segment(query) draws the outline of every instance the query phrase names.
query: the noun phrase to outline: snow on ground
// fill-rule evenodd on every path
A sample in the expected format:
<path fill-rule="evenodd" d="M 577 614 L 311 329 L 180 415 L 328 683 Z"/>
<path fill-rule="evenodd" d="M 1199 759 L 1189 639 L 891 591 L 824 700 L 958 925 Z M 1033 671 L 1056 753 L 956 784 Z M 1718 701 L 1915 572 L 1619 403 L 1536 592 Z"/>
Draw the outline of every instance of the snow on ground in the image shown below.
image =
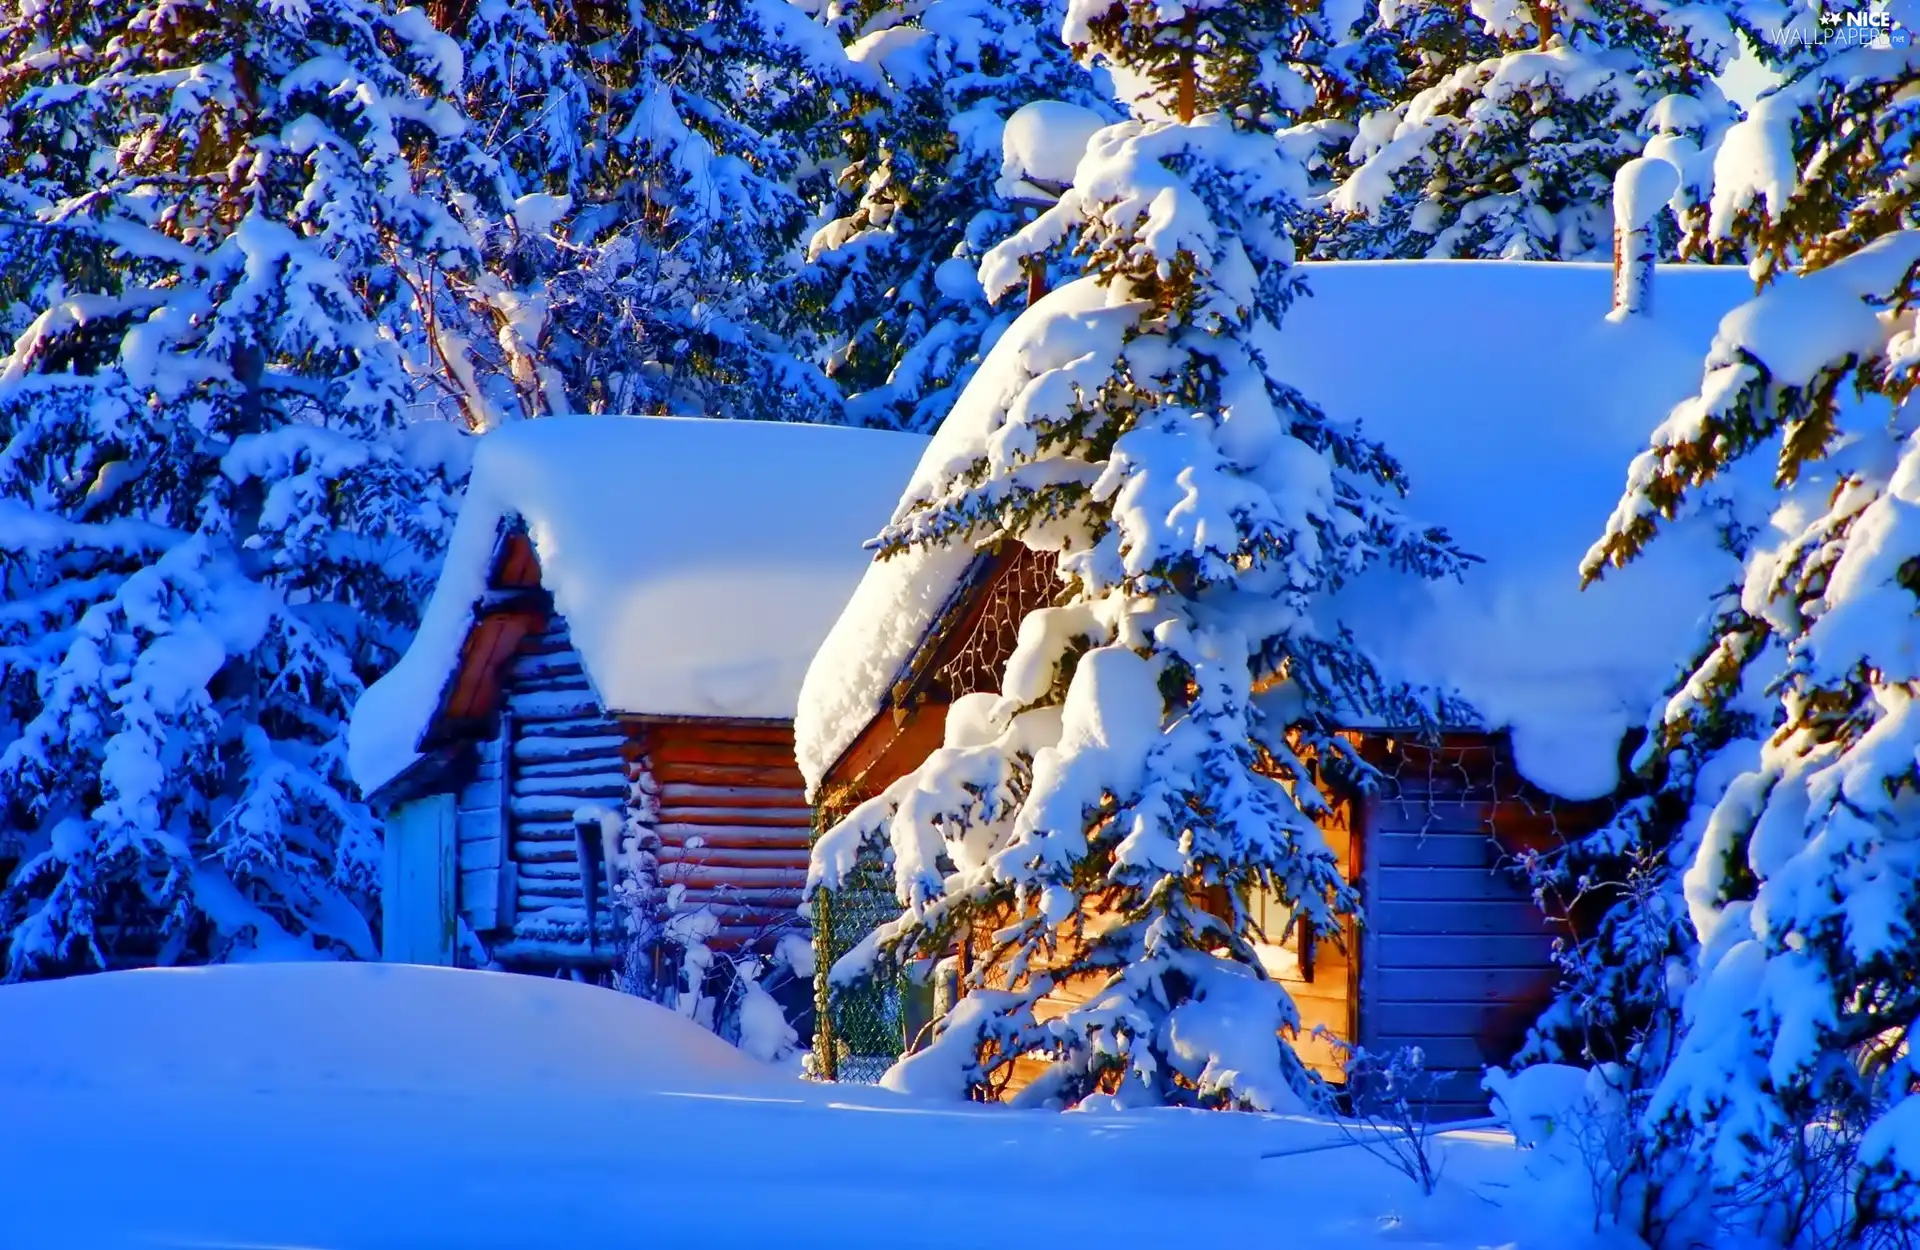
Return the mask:
<path fill-rule="evenodd" d="M 616 713 L 789 718 L 807 662 L 870 559 L 863 545 L 879 527 L 926 440 L 891 432 L 784 423 L 654 417 L 564 416 L 507 425 L 482 437 L 439 583 L 407 655 L 357 703 L 349 735 L 350 766 L 363 791 L 375 790 L 410 764 L 468 632 L 504 520 L 523 519 L 541 563 L 542 577 L 606 709 Z"/>
<path fill-rule="evenodd" d="M 1446 1134 L 1442 1188 L 1430 1199 L 1323 1123 L 1302 1118 L 1186 1112 L 1054 1113 L 914 1102 L 874 1088 L 810 1085 L 745 1057 L 675 1014 L 607 990 L 515 975 L 388 965 L 255 965 L 131 972 L 0 988 L 0 1247 L 569 1248 L 598 1244 L 703 1247 L 977 1247 L 1014 1239 L 1030 1245 L 1221 1244 L 1452 1250 L 1580 1250 L 1600 1244 L 1585 1234 L 1580 1206 L 1527 1183 L 1532 1156 L 1489 1129 Z"/>

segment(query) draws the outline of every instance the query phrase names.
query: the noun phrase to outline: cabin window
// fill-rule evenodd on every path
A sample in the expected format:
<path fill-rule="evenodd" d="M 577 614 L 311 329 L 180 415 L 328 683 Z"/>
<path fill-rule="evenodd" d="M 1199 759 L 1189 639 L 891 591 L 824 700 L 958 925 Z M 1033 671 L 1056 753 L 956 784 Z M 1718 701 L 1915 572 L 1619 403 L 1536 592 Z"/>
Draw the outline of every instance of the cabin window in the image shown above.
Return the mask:
<path fill-rule="evenodd" d="M 999 689 L 1006 662 L 1014 652 L 1021 623 L 1030 612 L 1048 605 L 1058 592 L 1057 554 L 1015 545 L 1014 552 L 988 589 L 980 608 L 955 649 L 936 672 L 935 682 L 949 700 L 973 693 L 995 692 Z"/>

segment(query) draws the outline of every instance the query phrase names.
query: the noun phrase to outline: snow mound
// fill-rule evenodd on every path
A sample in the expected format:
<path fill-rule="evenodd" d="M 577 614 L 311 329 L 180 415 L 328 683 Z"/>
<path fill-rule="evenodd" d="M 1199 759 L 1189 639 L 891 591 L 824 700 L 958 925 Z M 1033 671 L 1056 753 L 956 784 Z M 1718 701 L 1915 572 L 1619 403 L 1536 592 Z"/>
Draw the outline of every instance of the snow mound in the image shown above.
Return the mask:
<path fill-rule="evenodd" d="M 1658 266 L 1648 314 L 1610 323 L 1612 274 L 1608 265 L 1479 261 L 1316 262 L 1299 266 L 1313 293 L 1288 309 L 1276 340 L 1262 345 L 1273 374 L 1385 446 L 1409 472 L 1411 512 L 1449 530 L 1464 550 L 1482 558 L 1462 582 L 1422 583 L 1389 569 L 1361 578 L 1332 603 L 1323 630 L 1346 625 L 1393 679 L 1453 690 L 1475 706 L 1486 729 L 1512 731 L 1521 770 L 1544 789 L 1576 799 L 1604 794 L 1617 785 L 1617 749 L 1624 730 L 1644 719 L 1687 655 L 1709 593 L 1734 582 L 1739 568 L 1708 526 L 1680 527 L 1632 565 L 1582 593 L 1578 565 L 1618 500 L 1628 464 L 1669 409 L 1694 393 L 1719 321 L 1753 293 L 1743 268 Z M 871 566 L 807 672 L 795 725 L 802 772 L 814 787 L 871 718 L 970 564 L 968 551 L 909 552 Z M 970 390 L 934 440 L 905 494 L 908 499 L 968 441 L 958 437 L 977 399 Z M 979 376 L 1025 377 L 1016 362 L 1041 349 L 1021 318 L 996 345 Z M 1055 301 L 1098 301 L 1075 284 L 1046 297 Z"/>
<path fill-rule="evenodd" d="M 349 733 L 349 767 L 364 791 L 376 790 L 410 764 L 461 652 L 504 522 L 523 520 L 541 564 L 542 578 L 607 712 L 779 719 L 791 718 L 806 665 L 871 558 L 863 545 L 878 529 L 927 440 L 893 432 L 797 424 L 657 417 L 565 416 L 511 424 L 480 438 L 466 495 L 435 593 L 407 655 L 356 705 Z"/>
<path fill-rule="evenodd" d="M 1059 101 L 1039 100 L 1023 105 L 1008 117 L 1002 135 L 1003 161 L 1001 177 L 1003 191 L 1023 180 L 1056 185 L 1070 185 L 1091 137 L 1109 123 L 1090 109 Z"/>
<path fill-rule="evenodd" d="M 694 1023 L 650 1002 L 574 982 L 509 974 L 405 965 L 329 963 L 227 965 L 207 968 L 124 971 L 0 988 L 0 1091 L 66 1089 L 298 1090 L 322 1088 L 339 1093 L 508 1090 L 556 1082 L 583 1084 L 618 1079 L 624 1087 L 668 1091 L 726 1090 L 786 1079 Z"/>

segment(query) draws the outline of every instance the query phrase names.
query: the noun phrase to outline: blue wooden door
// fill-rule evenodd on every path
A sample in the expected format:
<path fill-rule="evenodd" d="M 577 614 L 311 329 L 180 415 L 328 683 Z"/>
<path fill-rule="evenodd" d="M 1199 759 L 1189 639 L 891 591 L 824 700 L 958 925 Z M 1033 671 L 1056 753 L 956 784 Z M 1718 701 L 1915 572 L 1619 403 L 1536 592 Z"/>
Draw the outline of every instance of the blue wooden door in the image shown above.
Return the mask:
<path fill-rule="evenodd" d="M 454 963 L 456 911 L 456 795 L 436 793 L 397 806 L 387 815 L 383 880 L 383 957 L 385 961 L 450 966 Z"/>

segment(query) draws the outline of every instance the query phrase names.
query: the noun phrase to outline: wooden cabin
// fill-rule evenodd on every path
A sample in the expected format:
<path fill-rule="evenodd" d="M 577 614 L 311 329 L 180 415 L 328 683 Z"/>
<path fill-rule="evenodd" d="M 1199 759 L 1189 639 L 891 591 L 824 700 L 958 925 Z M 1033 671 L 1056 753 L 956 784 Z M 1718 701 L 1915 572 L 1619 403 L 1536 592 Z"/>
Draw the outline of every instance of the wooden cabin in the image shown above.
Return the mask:
<path fill-rule="evenodd" d="M 1442 735 L 1424 740 L 1355 708 L 1329 708 L 1380 780 L 1371 792 L 1342 792 L 1323 831 L 1362 900 L 1363 925 L 1339 934 L 1305 934 L 1262 958 L 1298 1003 L 1305 1033 L 1321 1028 L 1335 1040 L 1296 1038 L 1307 1061 L 1337 1082 L 1344 1044 L 1380 1053 L 1417 1045 L 1438 1079 L 1429 1113 L 1444 1119 L 1482 1114 L 1481 1069 L 1511 1058 L 1555 988 L 1554 941 L 1570 932 L 1563 909 L 1538 906 L 1518 869 L 1526 856 L 1604 824 L 1622 794 L 1622 751 L 1688 650 L 1698 613 L 1738 569 L 1709 526 L 1672 536 L 1647 561 L 1580 593 L 1577 565 L 1617 499 L 1625 467 L 1661 414 L 1690 393 L 1719 316 L 1745 297 L 1739 270 L 1662 268 L 1659 313 L 1609 321 L 1610 275 L 1606 266 L 1402 262 L 1301 265 L 1315 296 L 1290 309 L 1272 365 L 1337 420 L 1357 422 L 1405 464 L 1420 517 L 1446 527 L 1478 563 L 1460 583 L 1421 583 L 1391 570 L 1368 573 L 1332 600 L 1327 626 L 1346 626 L 1387 677 L 1430 692 L 1452 714 Z M 822 648 L 803 689 L 797 749 L 823 827 L 918 766 L 942 742 L 947 708 L 965 694 L 995 691 L 1022 618 L 1060 592 L 1051 558 L 1009 541 L 988 552 L 921 552 L 874 565 Z M 910 1004 L 896 1009 L 903 1033 L 854 1027 L 846 1011 L 822 1014 L 815 1051 L 862 1075 L 886 1065 L 859 1047 L 900 1049 L 926 1016 Z M 1395 348 L 1395 368 L 1371 367 L 1358 327 L 1376 323 L 1383 309 L 1439 306 L 1441 289 L 1477 316 L 1423 327 Z M 870 932 L 881 889 L 829 902 L 821 968 L 865 935 L 840 919 L 861 916 Z M 911 603 L 910 619 L 873 620 L 872 603 Z M 1015 1062 L 1003 1093 L 1029 1080 L 1038 1063 Z M 1512 345 L 1545 337 L 1560 350 L 1529 355 Z M 1017 325 L 995 350 L 1020 351 Z M 1054 994 L 1070 999 L 1092 988 L 1066 985 Z M 1257 923 L 1272 900 L 1250 899 Z M 939 454 L 955 454 L 945 429 Z"/>
<path fill-rule="evenodd" d="M 349 737 L 351 768 L 386 820 L 382 946 L 387 960 L 604 976 L 628 955 L 631 916 L 691 920 L 711 948 L 768 950 L 797 927 L 812 816 L 795 763 L 791 716 L 805 663 L 869 558 L 861 545 L 883 521 L 895 483 L 924 445 L 914 436 L 809 426 L 641 417 L 559 417 L 513 425 L 482 437 L 444 570 L 412 648 L 357 706 Z"/>

